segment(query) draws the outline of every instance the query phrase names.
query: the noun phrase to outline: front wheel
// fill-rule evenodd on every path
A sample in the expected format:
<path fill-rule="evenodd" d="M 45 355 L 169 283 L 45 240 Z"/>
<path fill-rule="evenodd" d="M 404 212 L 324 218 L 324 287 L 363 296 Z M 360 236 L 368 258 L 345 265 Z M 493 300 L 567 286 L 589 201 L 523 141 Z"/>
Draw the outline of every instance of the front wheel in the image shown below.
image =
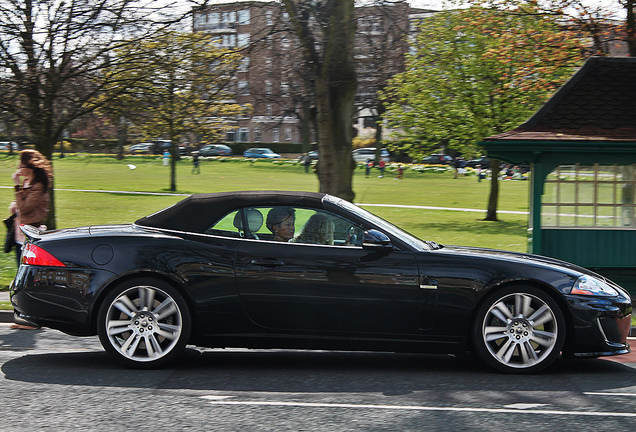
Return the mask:
<path fill-rule="evenodd" d="M 565 341 L 565 321 L 558 305 L 547 293 L 532 287 L 511 287 L 490 295 L 478 310 L 473 337 L 475 348 L 480 358 L 489 365 L 502 372 L 511 373 L 535 373 L 549 366 L 559 355 Z"/>
<path fill-rule="evenodd" d="M 143 278 L 135 280 L 118 286 L 106 297 L 99 311 L 97 325 L 100 341 L 105 350 L 123 364 L 130 367 L 147 369 L 162 366 L 173 360 L 183 351 L 190 335 L 191 324 L 187 305 L 179 292 L 169 285 L 161 281 Z"/>

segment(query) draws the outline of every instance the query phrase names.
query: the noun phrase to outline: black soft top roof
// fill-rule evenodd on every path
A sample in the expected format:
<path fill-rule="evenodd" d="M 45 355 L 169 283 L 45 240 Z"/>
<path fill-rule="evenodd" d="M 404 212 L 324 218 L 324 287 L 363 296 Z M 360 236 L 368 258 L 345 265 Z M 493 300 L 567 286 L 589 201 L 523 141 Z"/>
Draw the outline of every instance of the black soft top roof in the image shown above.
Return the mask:
<path fill-rule="evenodd" d="M 142 226 L 180 231 L 201 232 L 210 227 L 211 224 L 235 209 L 251 206 L 277 206 L 281 205 L 298 206 L 314 208 L 322 208 L 322 200 L 325 194 L 321 193 L 290 191 L 240 191 L 231 192 L 204 194 L 196 194 L 184 199 L 169 207 L 151 215 L 139 219 L 134 223 Z"/>

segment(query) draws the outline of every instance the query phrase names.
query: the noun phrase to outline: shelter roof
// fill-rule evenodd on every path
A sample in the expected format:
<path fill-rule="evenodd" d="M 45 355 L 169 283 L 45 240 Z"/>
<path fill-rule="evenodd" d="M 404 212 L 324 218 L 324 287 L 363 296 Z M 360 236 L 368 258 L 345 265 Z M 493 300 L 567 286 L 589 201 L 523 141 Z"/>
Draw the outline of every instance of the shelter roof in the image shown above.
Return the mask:
<path fill-rule="evenodd" d="M 636 141 L 636 58 L 622 57 L 592 57 L 586 61 L 582 67 L 527 121 L 515 129 L 487 138 L 486 141 L 514 140 L 563 141 L 592 141 L 597 142 Z"/>

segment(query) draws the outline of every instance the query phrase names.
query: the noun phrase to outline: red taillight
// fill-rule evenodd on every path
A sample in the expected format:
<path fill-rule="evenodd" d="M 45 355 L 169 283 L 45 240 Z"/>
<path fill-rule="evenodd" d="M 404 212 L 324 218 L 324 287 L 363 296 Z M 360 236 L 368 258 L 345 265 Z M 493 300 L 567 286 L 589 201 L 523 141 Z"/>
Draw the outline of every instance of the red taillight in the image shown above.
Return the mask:
<path fill-rule="evenodd" d="M 22 264 L 43 266 L 58 267 L 66 267 L 63 263 L 51 254 L 42 248 L 36 245 L 30 243 L 26 243 L 23 248 L 21 260 Z"/>

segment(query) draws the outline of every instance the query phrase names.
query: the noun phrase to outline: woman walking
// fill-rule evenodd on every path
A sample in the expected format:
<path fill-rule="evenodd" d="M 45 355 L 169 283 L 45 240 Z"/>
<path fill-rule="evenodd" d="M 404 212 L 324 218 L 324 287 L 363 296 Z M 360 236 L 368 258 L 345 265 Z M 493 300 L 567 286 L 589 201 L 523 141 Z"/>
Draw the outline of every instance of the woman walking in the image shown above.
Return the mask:
<path fill-rule="evenodd" d="M 15 200 L 9 205 L 9 211 L 16 216 L 14 224 L 16 256 L 18 266 L 20 265 L 21 251 L 25 238 L 19 226 L 25 224 L 45 229 L 44 222 L 49 209 L 49 189 L 52 184 L 52 171 L 50 163 L 41 153 L 35 150 L 28 149 L 21 152 L 17 169 L 12 175 L 15 188 Z M 30 326 L 16 323 L 11 328 L 34 329 Z"/>

